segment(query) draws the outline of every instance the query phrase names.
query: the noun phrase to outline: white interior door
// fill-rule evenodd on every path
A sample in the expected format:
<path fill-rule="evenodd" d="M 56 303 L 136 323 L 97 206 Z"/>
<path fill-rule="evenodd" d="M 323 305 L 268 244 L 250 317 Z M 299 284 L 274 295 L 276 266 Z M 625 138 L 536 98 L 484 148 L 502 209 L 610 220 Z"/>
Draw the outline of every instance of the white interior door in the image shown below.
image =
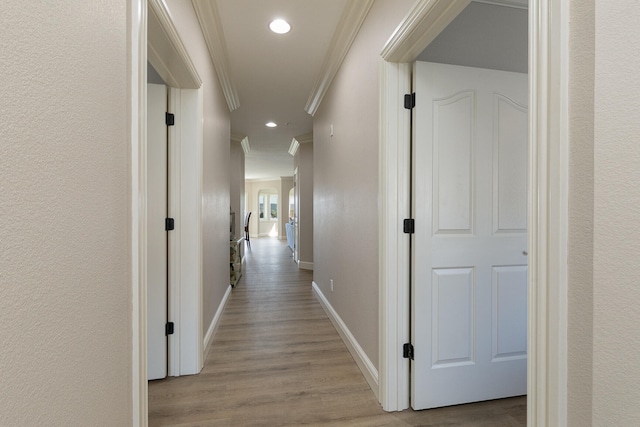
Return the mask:
<path fill-rule="evenodd" d="M 417 62 L 414 71 L 415 106 L 414 113 L 414 178 L 413 191 L 415 227 L 412 294 L 412 342 L 414 346 L 414 360 L 411 367 L 411 399 L 413 409 L 423 409 L 526 394 L 527 346 L 527 108 L 527 76 L 523 74 L 430 63 Z"/>
<path fill-rule="evenodd" d="M 167 109 L 167 89 L 165 85 L 148 84 L 147 89 L 147 273 L 147 364 L 149 380 L 164 378 L 167 376 L 167 338 L 165 332 L 165 326 L 167 322 L 167 236 L 165 228 L 165 220 L 167 216 L 167 129 L 165 116 Z"/>

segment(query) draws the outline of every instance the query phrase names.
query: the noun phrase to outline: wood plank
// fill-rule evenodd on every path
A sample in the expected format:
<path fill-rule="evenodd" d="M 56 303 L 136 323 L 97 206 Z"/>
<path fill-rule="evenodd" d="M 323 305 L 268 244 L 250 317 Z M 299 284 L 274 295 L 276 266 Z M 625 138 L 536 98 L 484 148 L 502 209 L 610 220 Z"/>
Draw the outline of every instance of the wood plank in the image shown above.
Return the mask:
<path fill-rule="evenodd" d="M 405 411 L 391 414 L 383 411 L 334 328 L 314 296 L 311 286 L 312 271 L 298 269 L 285 242 L 270 238 L 252 239 L 252 249 L 247 249 L 244 273 L 228 302 L 203 369 L 199 375 L 165 379 L 149 382 L 149 426 L 266 426 L 311 424 L 333 426 L 430 426 L 441 425 L 513 427 L 526 425 L 526 398 L 516 398 L 424 411 Z"/>

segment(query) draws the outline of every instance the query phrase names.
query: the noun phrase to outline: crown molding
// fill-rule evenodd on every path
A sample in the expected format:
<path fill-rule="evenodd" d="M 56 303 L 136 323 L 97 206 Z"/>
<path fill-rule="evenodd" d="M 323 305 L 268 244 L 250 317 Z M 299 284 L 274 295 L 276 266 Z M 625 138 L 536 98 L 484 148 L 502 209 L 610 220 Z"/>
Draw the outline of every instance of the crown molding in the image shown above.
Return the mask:
<path fill-rule="evenodd" d="M 234 82 L 232 76 L 226 44 L 219 14 L 215 1 L 211 0 L 191 0 L 198 19 L 206 44 L 208 48 L 211 60 L 218 76 L 219 81 L 222 87 L 229 110 L 233 111 L 240 107 L 240 103 L 238 93 Z"/>
<path fill-rule="evenodd" d="M 180 88 L 197 89 L 201 87 L 202 81 L 198 74 L 197 70 L 190 57 L 174 24 L 170 14 L 163 0 L 148 0 L 148 39 L 147 52 L 148 60 L 165 82 L 170 86 Z M 179 58 L 178 62 L 174 58 Z"/>
<path fill-rule="evenodd" d="M 249 153 L 250 151 L 249 139 L 248 136 L 243 135 L 243 134 L 231 133 L 231 138 L 230 138 L 232 143 L 238 143 L 241 145 L 245 155 Z"/>
<path fill-rule="evenodd" d="M 528 10 L 528 0 L 471 0 L 478 3 L 483 3 L 498 6 L 515 8 L 519 9 Z"/>
<path fill-rule="evenodd" d="M 291 156 L 295 156 L 300 145 L 299 141 L 295 138 L 293 138 L 289 149 L 288 152 Z"/>
<path fill-rule="evenodd" d="M 242 134 L 233 133 L 232 132 L 230 136 L 231 142 L 240 143 L 245 137 L 246 136 Z"/>
<path fill-rule="evenodd" d="M 248 136 L 245 136 L 240 142 L 241 145 L 245 154 L 249 154 L 250 150 L 250 147 L 249 140 Z"/>
<path fill-rule="evenodd" d="M 312 143 L 313 141 L 313 133 L 309 133 L 304 135 L 296 136 L 295 139 L 301 144 Z"/>
<path fill-rule="evenodd" d="M 357 35 L 366 16 L 375 0 L 349 0 L 346 5 L 338 24 L 322 66 L 304 110 L 313 116 L 319 107 L 325 94 L 342 63 L 356 36 Z"/>
<path fill-rule="evenodd" d="M 394 32 L 382 50 L 381 55 L 385 61 L 403 63 L 412 62 L 472 0 L 419 0 L 399 27 Z"/>

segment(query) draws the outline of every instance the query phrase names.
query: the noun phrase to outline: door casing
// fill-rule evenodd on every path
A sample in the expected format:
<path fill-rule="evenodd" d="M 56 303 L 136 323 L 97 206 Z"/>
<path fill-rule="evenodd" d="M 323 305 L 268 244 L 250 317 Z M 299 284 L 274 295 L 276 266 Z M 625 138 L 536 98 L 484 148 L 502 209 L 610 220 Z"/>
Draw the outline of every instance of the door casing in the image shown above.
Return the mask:
<path fill-rule="evenodd" d="M 568 154 L 568 9 L 566 2 L 554 2 L 550 0 L 529 0 L 529 200 L 528 215 L 529 291 L 528 346 L 529 350 L 527 419 L 530 426 L 565 425 L 567 416 L 567 302 Z M 409 238 L 402 233 L 402 219 L 410 217 L 409 194 L 409 161 L 410 123 L 408 110 L 404 110 L 401 101 L 411 89 L 411 63 L 469 2 L 469 0 L 419 0 L 382 49 L 380 68 L 380 130 L 379 153 L 380 162 L 379 263 L 379 400 L 387 412 L 409 408 L 409 362 L 402 358 L 402 345 L 409 340 Z"/>
<path fill-rule="evenodd" d="M 147 61 L 151 62 L 168 86 L 181 89 L 173 93 L 175 101 L 180 93 L 183 99 L 180 108 L 190 112 L 189 125 L 174 128 L 175 137 L 195 138 L 193 144 L 184 144 L 191 147 L 191 152 L 181 151 L 182 162 L 191 155 L 199 161 L 192 164 L 198 172 L 190 177 L 181 172 L 170 186 L 175 195 L 170 214 L 191 217 L 191 228 L 182 227 L 182 237 L 173 236 L 169 244 L 181 251 L 187 246 L 191 252 L 181 261 L 180 251 L 172 258 L 169 274 L 179 279 L 178 284 L 170 289 L 170 316 L 179 317 L 176 334 L 169 339 L 179 342 L 170 352 L 169 375 L 184 374 L 183 367 L 188 363 L 201 369 L 203 361 L 202 316 L 201 219 L 193 220 L 201 215 L 202 169 L 201 164 L 203 99 L 201 86 L 202 82 L 174 26 L 163 0 L 133 0 L 129 2 L 129 38 L 128 47 L 130 74 L 129 91 L 131 116 L 129 126 L 131 145 L 131 215 L 130 219 L 131 283 L 132 312 L 131 317 L 131 372 L 132 426 L 148 426 L 148 416 L 146 295 L 147 291 L 146 262 L 147 251 L 146 244 L 147 215 L 146 206 L 147 183 L 146 178 L 147 135 L 146 130 L 146 101 Z M 191 167 L 173 162 L 169 168 L 187 170 Z M 192 234 L 191 241 L 186 240 L 185 232 Z M 175 113 L 179 105 L 170 103 Z M 161 55 L 169 55 L 172 60 L 168 60 Z M 185 261 L 193 265 L 183 265 Z"/>

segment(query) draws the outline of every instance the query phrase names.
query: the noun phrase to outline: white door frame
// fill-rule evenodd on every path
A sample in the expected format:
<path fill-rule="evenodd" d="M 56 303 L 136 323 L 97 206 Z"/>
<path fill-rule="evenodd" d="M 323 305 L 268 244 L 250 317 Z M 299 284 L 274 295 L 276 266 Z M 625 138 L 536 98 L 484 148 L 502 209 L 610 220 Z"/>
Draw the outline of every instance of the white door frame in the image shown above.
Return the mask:
<path fill-rule="evenodd" d="M 146 130 L 146 103 L 147 61 L 151 62 L 156 70 L 169 86 L 184 89 L 173 93 L 189 100 L 188 106 L 174 104 L 174 108 L 188 109 L 196 112 L 190 125 L 178 131 L 177 137 L 197 138 L 190 153 L 180 150 L 180 156 L 175 156 L 170 166 L 180 172 L 179 182 L 171 182 L 172 190 L 182 192 L 176 194 L 173 209 L 178 209 L 182 217 L 186 214 L 199 219 L 201 214 L 202 168 L 196 176 L 185 176 L 184 158 L 195 155 L 200 161 L 203 157 L 197 154 L 202 148 L 202 82 L 172 22 L 163 0 L 130 0 L 129 5 L 129 33 L 128 52 L 129 58 L 131 165 L 131 216 L 130 220 L 131 256 L 131 294 L 132 302 L 131 325 L 131 370 L 132 426 L 148 426 L 147 350 L 146 345 L 147 323 L 146 231 L 147 221 L 146 198 L 147 191 L 146 172 L 147 135 Z M 175 338 L 180 357 L 173 351 L 173 361 L 169 362 L 170 375 L 184 372 L 184 364 L 202 367 L 203 356 L 202 311 L 202 291 L 201 220 L 196 220 L 193 230 L 183 227 L 179 236 L 174 236 L 172 243 L 178 255 L 171 261 L 170 272 L 180 283 L 169 291 L 176 304 L 171 303 L 170 312 L 181 320 Z M 185 252 L 185 243 L 188 248 L 188 256 L 180 257 L 180 252 Z M 185 233 L 195 234 L 190 241 L 185 240 Z M 193 194 L 184 191 L 189 187 Z M 186 331 L 181 326 L 190 326 Z"/>
<path fill-rule="evenodd" d="M 528 233 L 529 273 L 529 308 L 528 426 L 566 426 L 566 391 L 567 357 L 566 344 L 567 296 L 568 153 L 568 62 L 568 7 L 566 3 L 549 0 L 529 0 L 529 229 Z M 402 358 L 402 344 L 409 341 L 409 239 L 402 231 L 402 219 L 410 217 L 409 194 L 409 172 L 410 113 L 402 107 L 402 97 L 410 91 L 411 64 L 436 36 L 469 4 L 470 0 L 419 0 L 383 48 L 380 73 L 380 162 L 379 287 L 379 397 L 384 410 L 397 411 L 409 408 L 409 362 Z"/>

